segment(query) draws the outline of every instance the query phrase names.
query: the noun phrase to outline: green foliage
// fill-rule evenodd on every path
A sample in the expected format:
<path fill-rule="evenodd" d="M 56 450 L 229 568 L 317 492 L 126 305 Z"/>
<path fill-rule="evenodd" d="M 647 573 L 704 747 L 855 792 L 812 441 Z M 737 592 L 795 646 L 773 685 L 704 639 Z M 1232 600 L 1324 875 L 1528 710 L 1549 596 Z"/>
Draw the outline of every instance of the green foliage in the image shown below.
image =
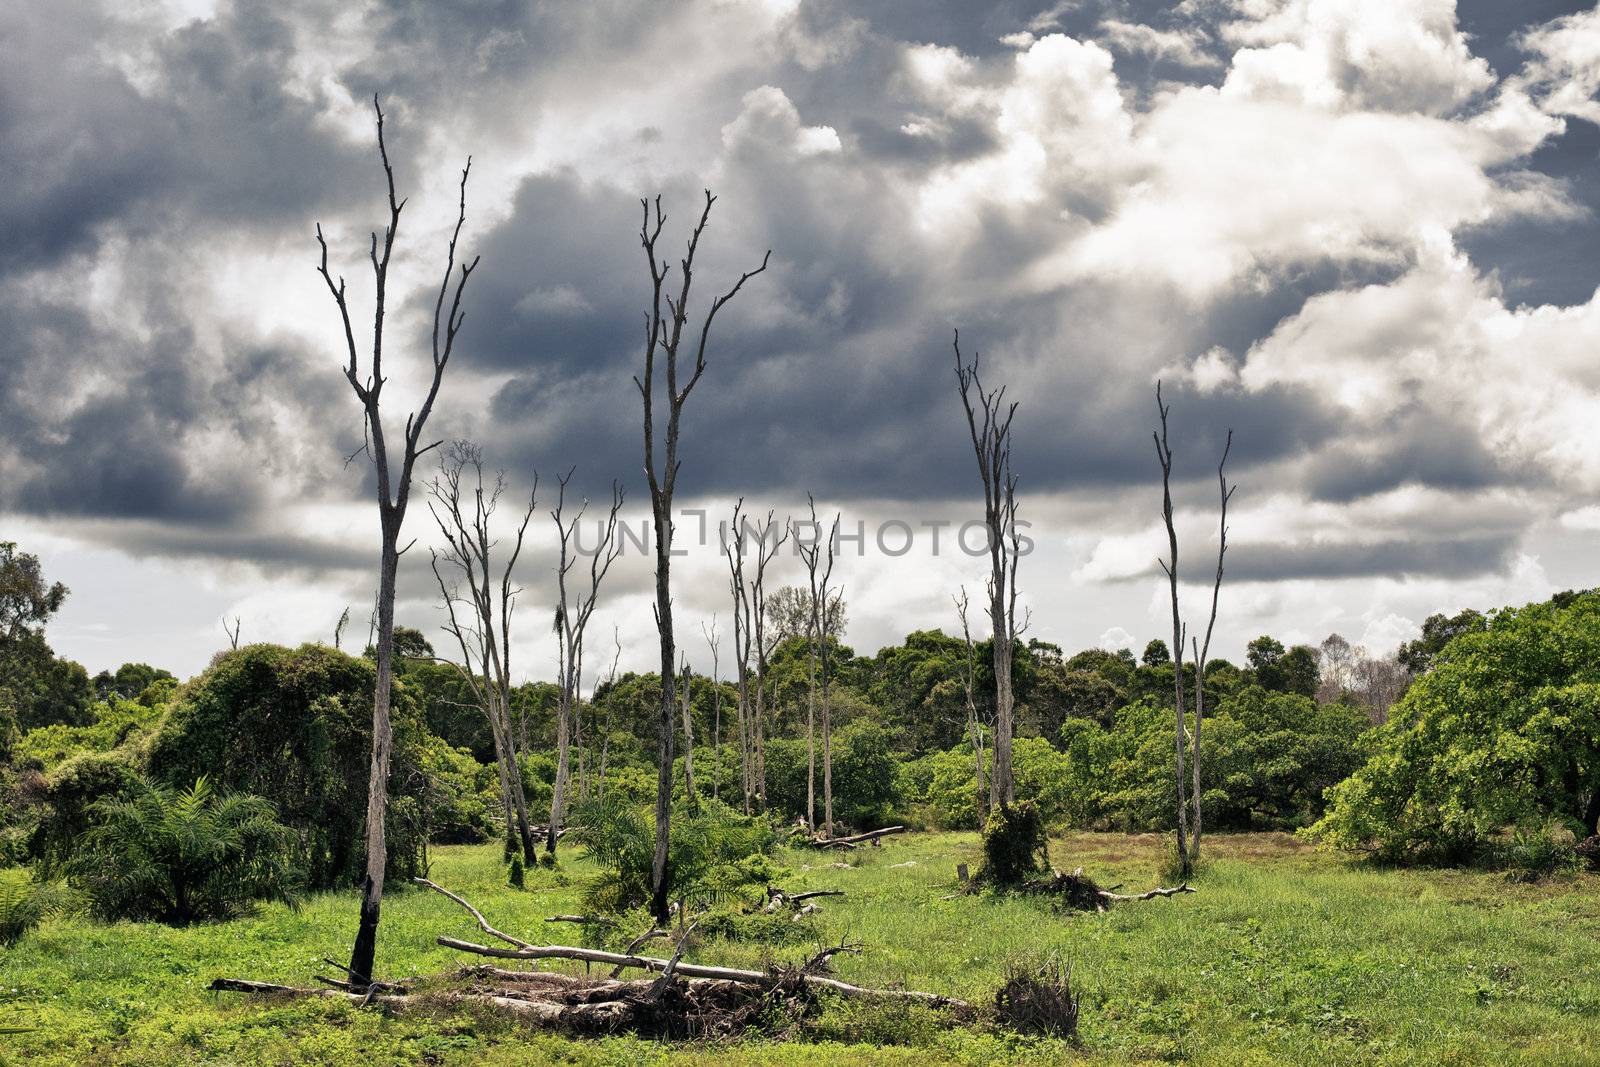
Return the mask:
<path fill-rule="evenodd" d="M 520 851 L 512 854 L 508 868 L 508 875 L 507 884 L 512 888 L 521 890 L 526 888 L 526 872 Z"/>
<path fill-rule="evenodd" d="M 417 745 L 420 831 L 431 844 L 467 844 L 490 840 L 497 832 L 495 812 L 498 808 L 498 782 L 493 769 L 479 764 L 467 750 L 454 748 L 437 737 L 425 734 Z"/>
<path fill-rule="evenodd" d="M 1495 865 L 1503 868 L 1514 881 L 1534 882 L 1556 875 L 1576 873 L 1585 864 L 1576 847 L 1577 842 L 1570 830 L 1557 822 L 1537 827 L 1517 827 L 1506 840 L 1495 845 L 1494 854 Z"/>
<path fill-rule="evenodd" d="M 294 894 L 294 833 L 276 821 L 273 805 L 261 797 L 218 793 L 203 775 L 189 788 L 179 791 L 158 783 L 138 782 L 131 797 L 101 800 L 90 809 L 94 822 L 66 869 L 71 882 L 86 893 L 96 914 L 107 919 L 149 919 L 176 925 L 234 917 L 259 900 L 291 901 Z"/>
<path fill-rule="evenodd" d="M 669 897 L 718 900 L 767 875 L 769 868 L 750 859 L 770 853 L 777 843 L 769 822 L 761 816 L 745 817 L 720 801 L 704 797 L 692 811 L 683 805 L 673 811 L 670 825 L 668 879 Z M 598 910 L 617 913 L 646 902 L 650 895 L 655 833 L 653 810 L 610 798 L 579 804 L 573 822 L 590 858 L 603 872 L 589 891 L 589 903 Z"/>
<path fill-rule="evenodd" d="M 15 756 L 17 761 L 49 772 L 74 756 L 90 753 L 107 753 L 123 747 L 140 751 L 158 729 L 166 711 L 165 706 L 114 697 L 93 706 L 91 721 L 80 725 L 54 724 L 32 729 L 16 743 Z"/>
<path fill-rule="evenodd" d="M 1248 686 L 1226 695 L 1208 709 L 1202 731 L 1203 812 L 1207 826 L 1216 830 L 1285 829 L 1306 826 L 1322 814 L 1324 790 L 1349 775 L 1361 762 L 1358 740 L 1370 725 L 1361 711 L 1342 704 L 1320 705 L 1308 697 Z M 1067 720 L 1060 735 L 1066 758 L 1059 789 L 1064 816 L 1075 826 L 1142 832 L 1169 829 L 1175 817 L 1175 789 L 1172 773 L 1174 717 L 1170 706 L 1149 699 L 1118 710 L 1109 729 L 1084 720 Z"/>
<path fill-rule="evenodd" d="M 102 671 L 92 679 L 96 701 L 107 702 L 117 699 L 145 702 L 149 706 L 166 702 L 161 695 L 165 687 L 159 687 L 147 702 L 144 698 L 148 691 L 162 683 L 175 683 L 176 679 L 169 671 L 141 663 L 124 663 L 114 672 Z"/>
<path fill-rule="evenodd" d="M 12 948 L 45 917 L 64 906 L 65 896 L 57 884 L 34 879 L 26 869 L 0 870 L 0 947 Z"/>
<path fill-rule="evenodd" d="M 1600 594 L 1574 596 L 1564 608 L 1548 603 L 1495 613 L 1486 630 L 1461 632 L 1432 656 L 1432 668 L 1418 678 L 1371 740 L 1369 760 L 1354 775 L 1330 790 L 1331 807 L 1314 831 L 1329 846 L 1373 852 L 1385 858 L 1456 862 L 1488 856 L 1494 836 L 1508 829 L 1530 830 L 1559 820 L 1580 836 L 1592 835 L 1600 809 Z"/>
<path fill-rule="evenodd" d="M 370 762 L 372 696 L 376 672 L 373 663 L 315 643 L 292 648 L 258 643 L 218 656 L 207 670 L 185 686 L 153 743 L 148 767 L 153 778 L 181 784 L 208 774 L 219 788 L 263 796 L 274 804 L 282 821 L 298 833 L 303 853 L 299 865 L 309 889 L 357 883 L 364 868 L 365 795 Z M 403 684 L 395 686 L 390 704 L 394 733 L 388 837 L 388 878 L 399 884 L 420 871 L 428 810 L 427 777 L 421 770 L 427 736 L 416 702 Z"/>
<path fill-rule="evenodd" d="M 106 753 L 86 753 L 67 759 L 40 781 L 29 808 L 28 855 L 40 861 L 47 870 L 54 869 L 69 858 L 92 823 L 91 810 L 98 802 L 130 795 L 140 783 L 138 767 L 132 753 L 123 750 Z"/>
<path fill-rule="evenodd" d="M 1012 804 L 999 804 L 989 815 L 983 834 L 983 864 L 978 874 L 979 881 L 999 887 L 1015 887 L 1048 868 L 1048 842 L 1045 823 L 1037 807 L 1028 801 L 1018 801 Z"/>

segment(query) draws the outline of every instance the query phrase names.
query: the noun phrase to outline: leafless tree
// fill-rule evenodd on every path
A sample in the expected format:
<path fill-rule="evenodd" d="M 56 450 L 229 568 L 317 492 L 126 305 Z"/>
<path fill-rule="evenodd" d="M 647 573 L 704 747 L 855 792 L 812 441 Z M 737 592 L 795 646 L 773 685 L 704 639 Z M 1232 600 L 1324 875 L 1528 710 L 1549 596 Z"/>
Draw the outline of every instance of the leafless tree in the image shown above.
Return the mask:
<path fill-rule="evenodd" d="M 825 629 L 825 605 L 830 602 L 829 587 L 835 556 L 835 543 L 841 518 L 837 515 L 825 538 L 817 517 L 814 498 L 808 493 L 811 536 L 809 540 L 794 532 L 796 547 L 807 569 L 809 586 L 806 632 L 808 647 L 807 751 L 808 759 L 807 804 L 807 825 L 815 830 L 815 731 L 818 683 L 817 672 L 819 653 L 822 662 L 823 726 L 824 834 L 831 836 L 833 831 L 831 777 L 831 719 L 829 701 L 827 645 L 829 635 Z"/>
<path fill-rule="evenodd" d="M 702 619 L 701 628 L 712 658 L 713 727 L 712 746 L 713 761 L 712 774 L 712 797 L 720 801 L 721 739 L 720 713 L 722 692 L 720 685 L 720 637 L 717 626 L 717 617 L 714 612 L 709 625 Z"/>
<path fill-rule="evenodd" d="M 985 777 L 985 766 L 982 721 L 977 706 L 975 692 L 975 676 L 976 650 L 972 639 L 968 616 L 969 599 L 964 585 L 958 597 L 954 598 L 962 628 L 966 654 L 962 674 L 968 729 L 972 742 L 975 765 L 976 808 L 980 826 L 986 822 L 988 813 L 988 792 Z"/>
<path fill-rule="evenodd" d="M 446 545 L 431 551 L 431 564 L 446 612 L 445 631 L 455 639 L 462 659 L 457 668 L 490 726 L 506 824 L 518 837 L 526 863 L 535 862 L 536 853 L 511 721 L 511 652 L 512 620 L 519 589 L 513 585 L 513 569 L 520 555 L 526 531 L 536 506 L 537 474 L 504 563 L 495 558 L 499 542 L 490 529 L 507 484 L 503 473 L 497 474 L 491 487 L 485 485 L 481 448 L 469 442 L 454 441 L 440 458 L 440 471 L 429 486 L 429 507 Z"/>
<path fill-rule="evenodd" d="M 674 737 L 676 647 L 673 627 L 670 576 L 673 530 L 672 505 L 680 463 L 678 451 L 682 409 L 705 370 L 707 346 L 715 317 L 751 277 L 766 270 L 770 250 L 756 269 L 743 273 L 735 284 L 711 302 L 698 331 L 698 341 L 691 338 L 685 351 L 684 327 L 688 321 L 694 259 L 716 198 L 706 190 L 703 210 L 680 261 L 681 278 L 676 298 L 665 288 L 671 265 L 656 252 L 665 219 L 659 196 L 653 202 L 642 200 L 643 220 L 640 237 L 651 280 L 652 295 L 645 322 L 643 377 L 634 379 L 643 400 L 644 460 L 651 497 L 656 556 L 656 620 L 660 644 L 661 701 L 658 718 L 658 768 L 655 847 L 652 868 L 652 911 L 659 923 L 668 922 L 668 857 Z M 655 422 L 657 362 L 662 365 L 667 416 L 659 460 Z M 680 369 L 680 354 L 690 356 L 690 367 Z"/>
<path fill-rule="evenodd" d="M 1210 612 L 1203 642 L 1197 642 L 1194 647 L 1195 684 L 1194 738 L 1192 756 L 1192 795 L 1193 813 L 1192 830 L 1189 845 L 1190 865 L 1199 860 L 1203 821 L 1202 802 L 1203 794 L 1201 778 L 1202 732 L 1205 705 L 1204 676 L 1216 619 L 1227 545 L 1227 508 L 1236 486 L 1229 486 L 1225 474 L 1226 461 L 1231 450 L 1232 429 L 1229 429 L 1218 469 L 1220 508 L 1218 553 Z"/>
<path fill-rule="evenodd" d="M 1015 785 L 1012 767 L 1012 741 L 1014 726 L 1014 698 L 1012 672 L 1014 646 L 1020 631 L 1016 622 L 1016 574 L 1020 551 L 1020 537 L 1017 527 L 1016 477 L 1011 469 L 1011 426 L 1018 404 L 1004 402 L 1005 387 L 987 391 L 980 382 L 978 352 L 967 362 L 962 355 L 957 331 L 954 342 L 957 381 L 983 486 L 990 570 L 987 586 L 993 642 L 993 658 L 996 681 L 996 716 L 990 794 L 990 806 L 1014 802 Z"/>
<path fill-rule="evenodd" d="M 343 611 L 336 625 L 334 632 L 334 646 L 336 650 L 340 648 L 342 631 L 348 622 L 350 613 L 348 605 Z"/>
<path fill-rule="evenodd" d="M 382 365 L 388 272 L 404 201 L 398 198 L 384 137 L 384 116 L 375 95 L 378 148 L 387 187 L 389 218 L 381 244 L 375 231 L 371 236 L 369 254 L 375 280 L 375 305 L 370 367 L 364 380 L 343 276 L 336 281 L 328 268 L 328 247 L 319 223 L 316 236 L 321 252 L 319 271 L 339 311 L 347 353 L 345 375 L 364 412 L 365 450 L 374 464 L 381 536 L 376 635 L 376 676 L 374 696 L 371 763 L 366 814 L 366 865 L 359 924 L 348 971 L 355 982 L 364 985 L 371 982 L 387 853 L 385 832 L 392 737 L 390 717 L 395 586 L 401 549 L 399 540 L 407 508 L 416 458 L 441 442 L 423 444 L 422 437 L 463 322 L 462 297 L 478 259 L 462 263 L 456 274 L 456 247 L 465 219 L 465 192 L 471 161 L 462 170 L 457 219 L 450 238 L 444 272 L 434 310 L 432 337 L 432 378 L 421 406 L 407 418 L 397 472 L 392 468 L 380 408 L 382 390 L 387 380 Z M 448 308 L 452 277 L 457 279 Z"/>
<path fill-rule="evenodd" d="M 770 602 L 765 590 L 766 570 L 789 535 L 787 520 L 780 528 L 771 509 L 761 525 L 754 524 L 742 513 L 743 499 L 735 505 L 731 528 L 721 534 L 729 566 L 734 622 L 734 649 L 737 675 L 742 787 L 746 814 L 753 808 L 764 809 L 766 801 L 764 750 L 765 689 L 766 658 L 771 648 L 771 633 L 767 626 Z M 754 574 L 746 572 L 753 540 Z"/>
<path fill-rule="evenodd" d="M 1161 386 L 1158 381 L 1156 389 L 1160 424 L 1159 432 L 1153 434 L 1159 463 L 1162 471 L 1163 497 L 1163 515 L 1168 535 L 1170 559 L 1158 561 L 1169 579 L 1173 642 L 1174 695 L 1176 720 L 1175 739 L 1175 769 L 1177 816 L 1176 840 L 1178 856 L 1183 877 L 1187 878 L 1191 872 L 1191 859 L 1188 842 L 1189 824 L 1189 810 L 1185 777 L 1185 751 L 1187 743 L 1187 717 L 1185 712 L 1182 667 L 1184 657 L 1186 629 L 1180 621 L 1178 585 L 1178 542 L 1174 522 L 1170 482 L 1173 456 L 1168 443 L 1168 417 L 1171 406 L 1164 403 L 1161 396 Z"/>
<path fill-rule="evenodd" d="M 743 810 L 746 815 L 751 814 L 755 777 L 752 736 L 750 721 L 751 709 L 750 676 L 753 627 L 750 591 L 746 583 L 744 566 L 747 548 L 744 533 L 741 498 L 734 506 L 731 534 L 726 526 L 722 528 L 722 549 L 728 561 L 733 614 L 733 643 L 738 698 L 736 708 Z"/>
<path fill-rule="evenodd" d="M 229 621 L 224 617 L 222 620 L 223 627 L 229 639 L 231 650 L 237 650 L 241 627 L 241 621 L 237 616 L 230 627 Z"/>
<path fill-rule="evenodd" d="M 599 540 L 590 559 L 588 593 L 576 593 L 569 589 L 569 576 L 578 561 L 577 528 L 589 505 L 585 498 L 569 521 L 565 517 L 566 495 L 575 467 L 559 479 L 557 506 L 550 513 L 558 533 L 558 602 L 553 625 L 558 638 L 559 689 L 557 723 L 557 767 L 546 837 L 546 851 L 553 856 L 564 817 L 570 774 L 571 729 L 579 698 L 585 632 L 599 597 L 600 586 L 622 548 L 616 534 L 624 493 L 619 483 L 613 481 L 611 506 L 604 524 L 599 527 Z"/>
<path fill-rule="evenodd" d="M 697 794 L 694 777 L 694 739 L 692 709 L 692 673 L 686 654 L 682 654 L 680 658 L 681 670 L 681 710 L 685 743 L 684 756 L 684 775 L 687 802 L 691 811 L 697 806 Z"/>
<path fill-rule="evenodd" d="M 767 781 L 765 759 L 766 706 L 765 695 L 769 660 L 780 638 L 767 625 L 769 603 L 766 588 L 767 569 L 789 537 L 789 525 L 787 520 L 780 526 L 776 522 L 774 513 L 770 509 L 764 523 L 754 530 L 758 540 L 754 578 L 751 588 L 751 620 L 756 663 L 755 699 L 752 713 L 756 793 L 762 811 L 767 809 Z M 775 681 L 772 705 L 777 705 Z"/>
<path fill-rule="evenodd" d="M 605 776 L 612 724 L 613 710 L 608 701 L 604 721 L 601 729 L 600 746 L 597 769 L 596 796 L 603 797 Z M 620 630 L 614 626 L 614 654 L 606 684 L 609 689 L 614 688 L 621 651 Z"/>

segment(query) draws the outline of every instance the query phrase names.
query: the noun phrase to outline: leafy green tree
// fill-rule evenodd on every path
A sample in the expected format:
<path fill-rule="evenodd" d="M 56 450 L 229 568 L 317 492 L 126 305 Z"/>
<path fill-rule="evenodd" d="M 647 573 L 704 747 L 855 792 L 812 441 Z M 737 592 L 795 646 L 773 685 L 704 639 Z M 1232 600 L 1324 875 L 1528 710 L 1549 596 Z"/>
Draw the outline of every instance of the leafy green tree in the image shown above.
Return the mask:
<path fill-rule="evenodd" d="M 1483 855 L 1496 835 L 1510 828 L 1533 830 L 1558 820 L 1580 835 L 1594 835 L 1600 822 L 1600 594 L 1574 596 L 1564 608 L 1548 602 L 1495 612 L 1482 630 L 1471 624 L 1429 657 L 1431 666 L 1391 710 L 1389 721 L 1372 735 L 1367 764 L 1330 791 L 1331 808 L 1314 830 L 1323 841 L 1338 848 L 1373 851 L 1387 857 L 1459 861 Z"/>
<path fill-rule="evenodd" d="M 160 681 L 177 681 L 169 671 L 141 663 L 124 663 L 115 672 L 102 671 L 93 677 L 92 683 L 96 700 L 105 702 L 117 697 L 127 700 L 139 699 L 151 686 Z"/>
<path fill-rule="evenodd" d="M 1297 644 L 1256 668 L 1257 679 L 1264 688 L 1272 691 L 1296 694 L 1307 697 L 1314 697 L 1320 686 L 1320 673 L 1316 652 L 1308 646 Z"/>
<path fill-rule="evenodd" d="M 1172 654 L 1167 644 L 1164 640 L 1157 638 L 1148 642 L 1141 657 L 1141 665 L 1145 667 L 1158 667 L 1172 663 Z"/>
<path fill-rule="evenodd" d="M 151 775 L 169 783 L 191 782 L 208 774 L 219 788 L 261 795 L 276 804 L 281 819 L 301 836 L 304 879 L 309 888 L 334 888 L 358 882 L 365 868 L 364 834 L 375 664 L 317 643 L 292 648 L 257 643 L 218 656 L 209 668 L 185 687 L 152 744 L 148 762 Z M 395 800 L 386 823 L 388 874 L 402 879 L 420 871 L 423 845 L 421 808 L 426 777 L 418 773 L 426 733 L 417 702 L 402 681 L 391 692 L 390 710 L 394 733 L 390 794 Z"/>
<path fill-rule="evenodd" d="M 107 919 L 148 919 L 177 925 L 235 917 L 259 899 L 294 900 L 294 833 L 276 821 L 273 805 L 259 796 L 218 793 L 204 775 L 188 788 L 179 791 L 158 783 L 140 782 L 131 797 L 103 800 L 92 808 L 94 823 L 67 869 L 70 881 L 86 892 L 96 913 Z"/>
<path fill-rule="evenodd" d="M 54 723 L 82 724 L 89 721 L 93 694 L 86 670 L 78 663 L 57 658 L 44 639 L 44 627 L 64 603 L 69 590 L 60 582 L 46 583 L 38 556 L 18 551 L 16 542 L 0 541 L 0 706 L 8 709 L 18 728 L 23 731 Z"/>
<path fill-rule="evenodd" d="M 1455 638 L 1465 633 L 1481 633 L 1488 629 L 1490 620 L 1480 611 L 1467 609 L 1451 617 L 1438 612 L 1429 616 L 1423 624 L 1421 636 L 1400 646 L 1396 657 L 1401 665 L 1414 674 L 1422 674 L 1431 668 L 1435 657 Z M 1563 598 L 1577 596 L 1568 592 Z"/>

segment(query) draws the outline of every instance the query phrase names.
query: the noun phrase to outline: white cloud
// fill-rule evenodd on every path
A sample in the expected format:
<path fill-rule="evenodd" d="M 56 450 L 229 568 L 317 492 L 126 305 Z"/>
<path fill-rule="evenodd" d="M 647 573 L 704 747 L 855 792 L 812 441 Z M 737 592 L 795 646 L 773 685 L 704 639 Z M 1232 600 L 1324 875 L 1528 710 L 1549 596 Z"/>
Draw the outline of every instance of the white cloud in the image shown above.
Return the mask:
<path fill-rule="evenodd" d="M 1221 59 L 1205 50 L 1209 40 L 1204 33 L 1193 30 L 1161 30 L 1150 26 L 1117 19 L 1108 19 L 1100 24 L 1100 39 L 1111 48 L 1128 53 L 1144 55 L 1194 68 L 1206 68 L 1222 66 Z"/>
<path fill-rule="evenodd" d="M 1558 18 L 1522 36 L 1520 44 L 1535 57 L 1516 80 L 1537 94 L 1540 108 L 1552 115 L 1569 115 L 1600 124 L 1600 102 L 1595 99 L 1600 90 L 1600 8 Z"/>

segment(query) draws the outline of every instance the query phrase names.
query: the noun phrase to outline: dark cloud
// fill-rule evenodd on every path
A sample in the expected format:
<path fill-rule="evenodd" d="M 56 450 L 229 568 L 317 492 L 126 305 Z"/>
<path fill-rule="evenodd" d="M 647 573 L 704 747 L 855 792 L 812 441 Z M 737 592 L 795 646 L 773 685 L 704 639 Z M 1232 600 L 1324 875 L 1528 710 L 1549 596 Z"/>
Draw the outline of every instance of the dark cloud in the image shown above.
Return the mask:
<path fill-rule="evenodd" d="M 1404 538 L 1368 543 L 1327 543 L 1275 544 L 1243 543 L 1230 547 L 1227 559 L 1228 578 L 1240 581 L 1275 581 L 1295 579 L 1328 580 L 1367 577 L 1390 577 L 1463 579 L 1505 570 L 1518 540 L 1515 534 L 1459 537 Z"/>

